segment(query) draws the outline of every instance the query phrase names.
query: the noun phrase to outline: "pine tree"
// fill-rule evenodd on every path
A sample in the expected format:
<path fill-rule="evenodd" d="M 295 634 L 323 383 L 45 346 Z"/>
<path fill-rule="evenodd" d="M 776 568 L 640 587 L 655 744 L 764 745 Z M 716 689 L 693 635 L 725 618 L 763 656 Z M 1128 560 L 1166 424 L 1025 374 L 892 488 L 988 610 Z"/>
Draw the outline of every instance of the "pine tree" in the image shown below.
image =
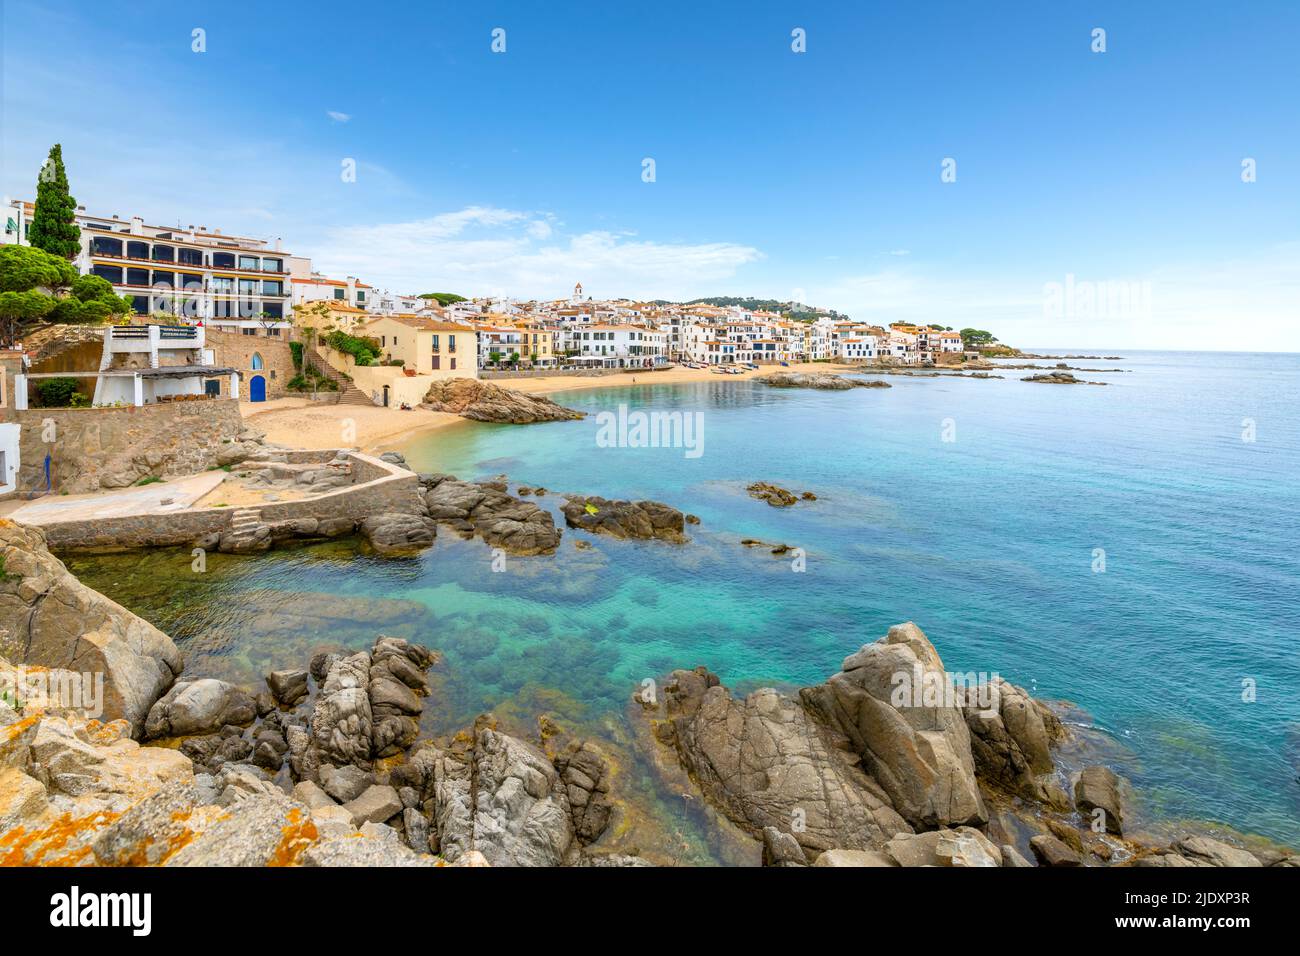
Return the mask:
<path fill-rule="evenodd" d="M 80 231 L 75 222 L 76 201 L 70 194 L 60 144 L 55 144 L 51 149 L 47 160 L 38 177 L 37 194 L 32 222 L 28 230 L 30 244 L 51 254 L 70 260 L 80 253 Z"/>

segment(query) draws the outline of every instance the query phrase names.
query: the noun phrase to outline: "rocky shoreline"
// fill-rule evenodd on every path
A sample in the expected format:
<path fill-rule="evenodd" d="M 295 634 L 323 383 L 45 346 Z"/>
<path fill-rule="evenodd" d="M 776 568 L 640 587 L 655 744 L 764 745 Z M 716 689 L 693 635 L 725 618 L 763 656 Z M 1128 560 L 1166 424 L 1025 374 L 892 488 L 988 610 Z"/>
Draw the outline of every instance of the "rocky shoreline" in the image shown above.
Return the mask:
<path fill-rule="evenodd" d="M 1247 848 L 1195 832 L 1161 844 L 1131 833 L 1125 783 L 1100 764 L 1067 773 L 1057 756 L 1073 733 L 1047 705 L 1001 679 L 957 700 L 935 647 L 915 624 L 902 624 L 847 657 L 824 683 L 789 693 L 766 687 L 739 699 L 704 667 L 674 671 L 658 691 L 641 686 L 629 699 L 626 740 L 571 731 L 541 713 L 532 732 L 511 731 L 490 714 L 435 740 L 421 737 L 419 717 L 447 682 L 436 647 L 377 634 L 368 650 L 319 651 L 301 668 L 269 672 L 261 690 L 184 674 L 169 638 L 76 581 L 44 547 L 38 531 L 2 525 L 6 578 L 0 585 L 0 623 L 27 640 L 7 643 L 0 679 L 25 690 L 0 704 L 0 862 L 31 865 L 348 865 L 637 866 L 675 862 L 668 847 L 636 844 L 648 818 L 627 763 L 638 752 L 663 792 L 687 792 L 742 858 L 782 866 L 1219 866 L 1300 865 L 1295 852 L 1261 844 Z M 67 687 L 76 678 L 42 637 L 48 623 L 21 601 L 38 593 L 62 599 L 78 590 L 114 663 L 103 714 L 92 717 L 41 687 Z M 170 676 L 133 697 L 123 691 L 146 666 Z M 897 696 L 900 673 L 931 690 L 914 699 Z M 75 626 L 61 631 L 73 647 L 89 636 Z"/>

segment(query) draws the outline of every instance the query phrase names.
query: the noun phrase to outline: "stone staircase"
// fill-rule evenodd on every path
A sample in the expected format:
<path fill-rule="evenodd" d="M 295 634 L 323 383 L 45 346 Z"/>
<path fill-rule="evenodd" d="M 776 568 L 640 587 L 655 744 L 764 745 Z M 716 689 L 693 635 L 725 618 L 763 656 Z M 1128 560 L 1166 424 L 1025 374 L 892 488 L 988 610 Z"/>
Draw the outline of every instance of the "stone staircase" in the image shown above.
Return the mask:
<path fill-rule="evenodd" d="M 232 552 L 236 553 L 259 550 L 269 546 L 269 534 L 264 531 L 259 510 L 254 508 L 239 508 L 232 512 L 230 522 L 226 530 L 222 533 L 219 547 L 222 552 Z"/>
<path fill-rule="evenodd" d="M 305 349 L 304 354 L 304 363 L 312 365 L 327 378 L 336 383 L 340 393 L 340 404 L 362 405 L 373 407 L 375 403 L 372 399 L 359 389 L 344 375 L 334 368 L 314 349 Z"/>

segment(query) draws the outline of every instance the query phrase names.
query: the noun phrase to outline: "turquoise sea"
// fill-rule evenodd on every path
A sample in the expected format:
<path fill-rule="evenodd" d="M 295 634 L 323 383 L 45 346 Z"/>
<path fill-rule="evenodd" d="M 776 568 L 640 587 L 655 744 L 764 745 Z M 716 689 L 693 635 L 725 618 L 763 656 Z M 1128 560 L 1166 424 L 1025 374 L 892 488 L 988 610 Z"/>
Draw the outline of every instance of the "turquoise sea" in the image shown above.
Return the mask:
<path fill-rule="evenodd" d="M 843 657 L 901 620 L 915 620 L 934 641 L 950 671 L 995 672 L 1045 698 L 1071 700 L 1122 747 L 1118 769 L 1133 781 L 1143 818 L 1213 820 L 1300 846 L 1300 355 L 1129 352 L 1122 361 L 1073 361 L 1069 364 L 1126 371 L 1075 373 L 1107 387 L 1029 384 L 1014 370 L 1001 380 L 888 376 L 892 388 L 829 392 L 775 390 L 722 377 L 699 384 L 588 389 L 555 396 L 578 410 L 699 412 L 704 451 L 689 458 L 684 449 L 599 447 L 596 420 L 523 426 L 457 425 L 413 440 L 403 448 L 414 468 L 477 477 L 507 473 L 513 484 L 543 485 L 554 508 L 562 491 L 661 500 L 701 517 L 686 546 L 593 539 L 593 550 L 577 550 L 568 531 L 557 556 L 510 559 L 495 573 L 489 548 L 445 533 L 419 558 L 391 562 L 358 555 L 352 543 L 333 543 L 254 557 L 212 556 L 206 575 L 190 573 L 188 552 L 69 560 L 78 575 L 171 632 L 186 651 L 189 671 L 254 678 L 273 666 L 300 666 L 307 647 L 368 644 L 377 630 L 420 638 L 446 655 L 446 684 L 430 730 L 452 730 L 485 709 L 562 701 L 589 718 L 617 721 L 641 680 L 704 663 L 734 687 L 816 683 L 835 671 Z M 818 500 L 779 510 L 747 496 L 744 486 L 757 479 L 815 493 Z M 802 548 L 806 566 L 739 543 L 745 536 Z"/>

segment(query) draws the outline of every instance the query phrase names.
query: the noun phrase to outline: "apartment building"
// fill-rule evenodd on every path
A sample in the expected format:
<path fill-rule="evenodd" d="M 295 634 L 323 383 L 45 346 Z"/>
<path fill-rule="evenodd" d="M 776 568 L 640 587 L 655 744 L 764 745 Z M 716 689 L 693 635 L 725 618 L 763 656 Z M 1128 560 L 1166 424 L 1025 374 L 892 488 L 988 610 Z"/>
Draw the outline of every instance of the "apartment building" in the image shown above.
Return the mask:
<path fill-rule="evenodd" d="M 405 369 L 415 374 L 446 378 L 459 377 L 476 378 L 478 373 L 477 335 L 475 329 L 419 315 L 394 315 L 375 318 L 359 327 L 357 333 L 378 340 L 384 361 L 400 361 Z"/>
<path fill-rule="evenodd" d="M 354 276 L 338 279 L 313 272 L 306 276 L 294 275 L 291 280 L 291 289 L 294 306 L 322 301 L 343 304 L 360 309 L 368 309 L 373 292 L 373 287 Z"/>
<path fill-rule="evenodd" d="M 667 362 L 667 333 L 637 325 L 592 324 L 563 330 L 561 337 L 562 346 L 570 362 L 596 367 L 613 368 L 648 368 Z"/>
<path fill-rule="evenodd" d="M 146 224 L 141 217 L 93 216 L 79 208 L 75 217 L 80 233 L 82 250 L 73 262 L 80 273 L 98 275 L 111 283 L 117 293 L 131 299 L 137 315 L 172 314 L 194 321 L 217 319 L 284 320 L 292 313 L 287 254 L 278 242 L 231 235 L 203 226 L 166 227 Z M 8 218 L 14 221 L 14 230 L 6 235 L 6 240 L 25 244 L 35 205 L 15 199 L 9 205 Z"/>

